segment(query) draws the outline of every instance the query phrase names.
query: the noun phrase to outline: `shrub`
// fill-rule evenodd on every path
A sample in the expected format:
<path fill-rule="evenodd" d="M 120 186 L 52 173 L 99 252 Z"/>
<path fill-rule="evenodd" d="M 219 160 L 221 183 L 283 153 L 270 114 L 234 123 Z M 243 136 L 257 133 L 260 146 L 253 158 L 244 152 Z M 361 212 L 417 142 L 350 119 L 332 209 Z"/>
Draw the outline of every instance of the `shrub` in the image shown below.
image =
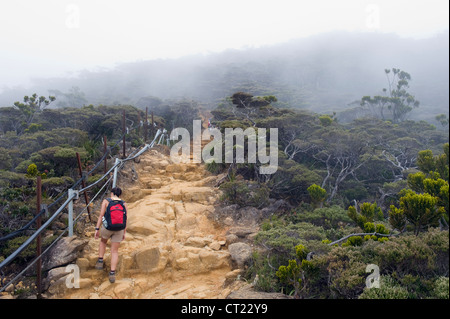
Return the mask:
<path fill-rule="evenodd" d="M 14 172 L 4 171 L 0 171 L 0 187 L 21 187 L 27 185 L 29 181 L 28 180 L 23 174 L 16 173 Z"/>
<path fill-rule="evenodd" d="M 327 256 L 323 256 L 322 267 L 326 267 L 329 282 L 328 287 L 328 296 L 335 298 L 339 298 L 354 299 L 361 294 L 365 286 L 365 278 L 366 274 L 365 270 L 368 263 L 364 259 L 361 253 L 361 247 L 352 247 L 354 246 L 342 247 L 337 246 L 333 248 Z"/>
<path fill-rule="evenodd" d="M 436 276 L 445 276 L 449 270 L 449 246 L 448 231 L 433 230 L 426 233 L 421 234 L 417 237 L 413 235 L 407 235 L 395 238 L 391 238 L 388 242 L 374 246 L 371 254 L 376 256 L 374 263 L 378 265 L 382 271 L 389 273 L 396 273 L 400 278 L 409 275 L 418 276 L 422 278 L 428 278 Z"/>
<path fill-rule="evenodd" d="M 363 240 L 362 237 L 358 236 L 353 236 L 349 238 L 348 238 L 346 242 L 342 244 L 343 247 L 350 246 L 361 246 L 363 244 Z"/>
<path fill-rule="evenodd" d="M 431 298 L 444 299 L 449 299 L 449 277 L 445 277 L 441 276 L 436 279 L 434 283 L 434 287 L 432 293 Z"/>
<path fill-rule="evenodd" d="M 0 170 L 10 170 L 13 161 L 6 148 L 0 147 Z"/>
<path fill-rule="evenodd" d="M 252 262 L 246 273 L 245 278 L 249 279 L 258 275 L 258 279 L 255 284 L 255 288 L 260 291 L 271 292 L 280 291 L 280 284 L 278 279 L 271 265 L 276 263 L 276 259 L 277 257 L 273 254 L 266 254 L 258 252 L 253 252 L 252 257 Z"/>
<path fill-rule="evenodd" d="M 316 254 L 308 263 L 303 265 L 297 260 L 297 266 L 302 272 L 302 284 L 299 291 L 301 296 L 328 298 L 364 298 L 368 299 L 383 298 L 445 298 L 449 288 L 444 285 L 448 282 L 449 260 L 449 244 L 448 231 L 440 231 L 436 229 L 432 229 L 425 233 L 421 233 L 418 237 L 412 234 L 393 237 L 388 241 L 383 243 L 371 240 L 364 242 L 360 236 L 350 239 L 354 245 L 346 245 L 331 247 Z M 368 264 L 375 264 L 379 267 L 381 276 L 381 289 L 373 288 L 368 290 L 365 283 L 367 275 L 366 268 Z M 271 256 L 272 260 L 272 266 L 288 265 L 288 261 L 296 258 L 295 248 L 288 244 L 291 250 L 289 255 L 278 254 L 278 259 L 284 262 L 276 265 L 275 256 Z M 278 225 L 271 229 L 271 240 L 265 241 L 276 247 L 272 251 L 280 252 L 282 245 L 273 245 L 283 237 L 283 233 L 273 232 L 276 228 L 278 232 L 282 228 Z M 318 252 L 317 246 L 312 249 L 308 241 L 308 246 L 311 251 Z M 291 268 L 295 269 L 295 265 L 291 262 Z M 291 232 L 291 236 L 295 236 L 295 232 Z M 284 237 L 283 242 L 288 240 Z M 299 238 L 297 242 L 303 241 Z"/>
<path fill-rule="evenodd" d="M 221 200 L 229 204 L 236 204 L 240 206 L 240 207 L 251 206 L 259 208 L 267 205 L 269 197 L 269 189 L 265 184 L 261 184 L 257 182 L 250 181 L 236 180 L 224 183 L 220 187 L 223 193 Z"/>
<path fill-rule="evenodd" d="M 61 176 L 63 177 L 53 177 L 42 180 L 42 187 L 44 191 L 45 191 L 47 196 L 56 196 L 66 189 L 73 185 L 74 181 L 72 178 L 65 176 Z"/>
<path fill-rule="evenodd" d="M 326 198 L 327 193 L 326 190 L 319 186 L 315 184 L 314 184 L 307 188 L 307 190 L 311 198 L 311 200 L 313 204 L 316 208 L 318 206 L 322 207 L 323 203 L 323 202 Z"/>
<path fill-rule="evenodd" d="M 218 174 L 224 170 L 225 166 L 223 163 L 217 163 L 213 160 L 212 162 L 206 163 L 206 169 L 210 172 L 214 174 Z"/>
<path fill-rule="evenodd" d="M 394 219 L 390 224 L 397 229 L 408 222 L 414 227 L 414 233 L 417 235 L 422 230 L 432 226 L 437 226 L 439 220 L 445 211 L 445 208 L 437 206 L 439 199 L 426 193 L 422 194 L 409 193 L 400 199 L 400 210 L 392 206 L 388 216 Z"/>
<path fill-rule="evenodd" d="M 276 276 L 279 278 L 282 283 L 284 283 L 293 288 L 294 297 L 298 297 L 300 292 L 300 288 L 304 289 L 307 285 L 305 275 L 307 273 L 313 273 L 315 269 L 311 262 L 307 260 L 308 251 L 304 245 L 298 244 L 300 245 L 295 246 L 295 259 L 290 259 L 287 266 L 284 265 L 280 266 L 276 272 Z"/>
<path fill-rule="evenodd" d="M 29 165 L 27 169 L 27 176 L 32 177 L 34 177 L 38 175 L 38 170 L 36 164 L 33 163 Z"/>
<path fill-rule="evenodd" d="M 28 238 L 27 236 L 20 236 L 9 240 L 0 252 L 0 255 L 7 256 L 11 254 L 21 246 Z M 22 263 L 35 257 L 36 253 L 36 241 L 33 241 L 26 249 L 20 253 L 16 259 L 18 263 Z M 42 248 L 44 249 L 52 243 L 58 236 L 50 236 L 44 238 L 42 242 Z"/>
<path fill-rule="evenodd" d="M 323 115 L 319 117 L 319 118 L 321 125 L 326 126 L 330 126 L 333 121 L 333 119 L 328 115 Z"/>
<path fill-rule="evenodd" d="M 362 294 L 358 296 L 358 299 L 407 299 L 409 296 L 408 290 L 400 285 L 393 279 L 389 276 L 385 276 L 381 275 L 380 278 L 380 288 L 365 288 Z"/>
<path fill-rule="evenodd" d="M 337 205 L 330 206 L 332 207 L 317 208 L 312 211 L 302 210 L 298 208 L 292 211 L 288 218 L 288 219 L 294 223 L 301 222 L 308 222 L 313 224 L 316 226 L 320 226 L 326 229 L 337 229 L 342 226 L 351 222 L 352 221 L 348 216 L 346 210 Z"/>
<path fill-rule="evenodd" d="M 372 222 L 376 220 L 383 220 L 384 218 L 381 208 L 378 207 L 376 203 L 370 204 L 372 203 L 364 203 L 359 206 L 359 213 L 355 206 L 350 206 L 348 209 L 348 216 L 362 229 L 364 229 L 364 225 L 368 222 Z"/>

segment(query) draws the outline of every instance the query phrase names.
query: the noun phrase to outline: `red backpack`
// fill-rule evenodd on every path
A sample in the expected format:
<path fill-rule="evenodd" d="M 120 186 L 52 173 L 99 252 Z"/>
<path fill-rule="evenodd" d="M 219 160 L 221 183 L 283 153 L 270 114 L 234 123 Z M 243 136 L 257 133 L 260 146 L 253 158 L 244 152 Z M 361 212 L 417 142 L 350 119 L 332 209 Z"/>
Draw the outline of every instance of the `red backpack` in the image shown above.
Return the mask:
<path fill-rule="evenodd" d="M 127 214 L 125 206 L 124 201 L 120 200 L 113 200 L 107 197 L 108 205 L 104 216 L 106 223 L 105 228 L 109 230 L 114 231 L 122 230 L 126 228 Z"/>

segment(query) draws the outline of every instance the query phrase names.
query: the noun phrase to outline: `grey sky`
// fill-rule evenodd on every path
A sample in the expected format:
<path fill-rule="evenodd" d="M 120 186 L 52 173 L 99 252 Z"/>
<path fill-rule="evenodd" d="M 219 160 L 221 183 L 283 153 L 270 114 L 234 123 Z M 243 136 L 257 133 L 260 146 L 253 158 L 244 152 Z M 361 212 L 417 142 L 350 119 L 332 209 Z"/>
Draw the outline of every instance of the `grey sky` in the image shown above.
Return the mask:
<path fill-rule="evenodd" d="M 339 30 L 368 32 L 395 33 L 401 36 L 418 38 L 431 36 L 448 29 L 449 21 L 449 0 L 324 0 L 310 1 L 288 0 L 166 0 L 152 1 L 132 0 L 18 0 L 0 2 L 0 87 L 25 84 L 28 78 L 37 76 L 46 77 L 65 74 L 86 68 L 91 70 L 97 67 L 110 67 L 118 63 L 160 58 L 174 58 L 189 54 L 215 52 L 231 48 L 255 47 L 326 32 Z"/>

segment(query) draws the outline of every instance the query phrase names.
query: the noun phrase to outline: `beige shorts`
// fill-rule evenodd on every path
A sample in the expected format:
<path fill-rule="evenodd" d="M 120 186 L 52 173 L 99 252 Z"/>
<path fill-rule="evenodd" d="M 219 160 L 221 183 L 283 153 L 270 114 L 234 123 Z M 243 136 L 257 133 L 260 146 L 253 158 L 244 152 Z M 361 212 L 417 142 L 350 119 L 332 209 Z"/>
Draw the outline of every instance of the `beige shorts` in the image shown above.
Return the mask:
<path fill-rule="evenodd" d="M 106 229 L 102 226 L 100 230 L 100 236 L 104 239 L 111 239 L 111 242 L 121 242 L 123 239 L 124 234 L 124 230 L 116 231 L 111 231 Z"/>

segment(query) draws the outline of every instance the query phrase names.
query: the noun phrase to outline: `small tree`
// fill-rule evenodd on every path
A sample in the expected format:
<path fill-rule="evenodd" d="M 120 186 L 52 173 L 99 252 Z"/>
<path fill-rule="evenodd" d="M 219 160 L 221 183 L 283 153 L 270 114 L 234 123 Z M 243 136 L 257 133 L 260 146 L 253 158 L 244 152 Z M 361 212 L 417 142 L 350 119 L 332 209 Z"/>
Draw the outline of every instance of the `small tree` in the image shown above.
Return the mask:
<path fill-rule="evenodd" d="M 326 198 L 327 194 L 326 190 L 319 186 L 315 184 L 314 184 L 307 188 L 307 190 L 311 198 L 312 204 L 313 202 L 314 207 L 318 207 L 322 208 L 323 207 L 323 203 Z"/>
<path fill-rule="evenodd" d="M 369 222 L 372 223 L 376 220 L 383 220 L 384 216 L 382 211 L 380 207 L 378 207 L 376 203 L 370 204 L 372 203 L 364 203 L 359 206 L 359 213 L 356 208 L 357 207 L 351 206 L 348 209 L 348 215 L 361 229 L 365 229 L 364 225 Z"/>
<path fill-rule="evenodd" d="M 32 177 L 33 177 L 37 176 L 39 172 L 38 171 L 36 164 L 33 163 L 29 165 L 27 169 L 27 176 Z"/>
<path fill-rule="evenodd" d="M 393 123 L 398 123 L 406 119 L 406 115 L 419 105 L 419 101 L 417 101 L 413 95 L 406 91 L 409 86 L 409 82 L 411 78 L 410 74 L 399 69 L 394 68 L 390 69 L 386 69 L 385 72 L 388 82 L 388 88 L 384 88 L 383 92 L 389 94 L 385 96 L 374 96 L 373 98 L 369 96 L 364 96 L 361 100 L 361 106 L 368 107 L 374 115 L 379 117 L 384 120 L 392 120 Z M 390 118 L 387 118 L 386 113 L 390 113 Z"/>
<path fill-rule="evenodd" d="M 408 222 L 410 224 L 414 227 L 414 234 L 417 236 L 421 230 L 430 226 L 437 226 L 438 222 L 445 210 L 444 207 L 438 207 L 438 198 L 426 193 L 424 194 L 416 194 L 411 192 L 400 198 L 400 208 L 396 208 L 395 206 L 391 206 L 389 213 L 390 223 L 394 228 L 402 230 Z"/>
<path fill-rule="evenodd" d="M 406 224 L 406 220 L 403 209 L 398 208 L 393 205 L 391 205 L 388 214 L 389 212 L 389 222 L 391 226 L 401 232 L 405 231 Z"/>
<path fill-rule="evenodd" d="M 16 101 L 14 104 L 14 108 L 18 109 L 22 114 L 24 118 L 24 126 L 28 128 L 28 127 L 32 122 L 36 113 L 40 112 L 46 108 L 49 104 L 55 100 L 55 96 L 49 96 L 48 99 L 43 96 L 38 97 L 38 96 L 35 92 L 31 97 L 27 96 L 24 96 L 23 103 Z"/>
<path fill-rule="evenodd" d="M 311 267 L 310 263 L 307 259 L 308 250 L 302 245 L 298 245 L 295 247 L 296 253 L 296 259 L 289 260 L 287 266 L 280 266 L 276 272 L 276 276 L 280 279 L 281 282 L 294 286 L 294 296 L 298 298 L 302 286 L 305 287 L 304 283 L 305 279 L 305 272 Z"/>
<path fill-rule="evenodd" d="M 431 150 L 423 150 L 418 153 L 417 162 L 418 167 L 423 173 L 432 175 L 438 173 L 440 178 L 445 179 L 443 180 L 449 181 L 449 143 L 445 143 L 443 146 L 444 153 L 440 155 L 434 156 Z"/>
<path fill-rule="evenodd" d="M 330 126 L 332 124 L 333 120 L 329 115 L 323 115 L 319 117 L 320 122 L 322 126 Z"/>
<path fill-rule="evenodd" d="M 445 114 L 440 114 L 435 117 L 435 119 L 444 127 L 445 127 L 449 124 L 449 120 Z"/>
<path fill-rule="evenodd" d="M 414 174 L 409 174 L 407 179 L 408 185 L 414 192 L 410 193 L 426 193 L 438 199 L 437 205 L 444 208 L 445 213 L 442 215 L 444 224 L 448 224 L 449 218 L 449 198 L 448 196 L 449 182 L 441 178 L 440 179 L 440 174 L 432 171 L 430 171 L 428 179 L 425 174 L 421 172 Z M 406 191 L 404 191 L 404 195 L 406 195 Z"/>
<path fill-rule="evenodd" d="M 435 171 L 436 167 L 436 165 L 433 154 L 431 150 L 423 150 L 418 153 L 417 162 L 418 167 L 421 171 L 425 173 L 429 173 L 431 171 Z"/>

